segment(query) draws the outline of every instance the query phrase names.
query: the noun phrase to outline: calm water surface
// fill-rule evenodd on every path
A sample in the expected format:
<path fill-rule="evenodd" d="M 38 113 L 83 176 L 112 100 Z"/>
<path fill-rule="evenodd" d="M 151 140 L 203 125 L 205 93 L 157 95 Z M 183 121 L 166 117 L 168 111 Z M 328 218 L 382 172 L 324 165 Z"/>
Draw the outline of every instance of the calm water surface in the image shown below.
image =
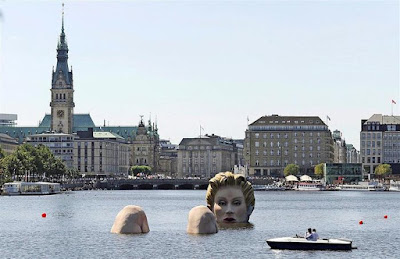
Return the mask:
<path fill-rule="evenodd" d="M 306 258 L 399 258 L 400 242 L 400 193 L 384 192 L 256 192 L 256 206 L 250 220 L 254 227 L 246 229 L 232 229 L 222 230 L 214 235 L 186 235 L 187 214 L 192 207 L 205 204 L 205 191 L 189 190 L 133 190 L 131 191 L 92 191 L 72 192 L 49 196 L 0 196 L 0 258 L 7 258 Z M 270 238 L 303 234 L 308 227 L 317 228 L 321 238 L 338 237 L 350 238 L 358 249 L 347 252 L 325 251 L 285 251 L 271 250 L 264 240 Z M 123 235 L 111 234 L 110 230 L 116 215 L 125 205 L 140 205 L 146 212 L 151 230 L 148 234 L 136 235 Z M 48 213 L 46 218 L 40 217 L 43 212 Z M 359 220 L 364 220 L 364 225 L 358 225 Z M 387 213 L 388 219 L 383 218 Z"/>

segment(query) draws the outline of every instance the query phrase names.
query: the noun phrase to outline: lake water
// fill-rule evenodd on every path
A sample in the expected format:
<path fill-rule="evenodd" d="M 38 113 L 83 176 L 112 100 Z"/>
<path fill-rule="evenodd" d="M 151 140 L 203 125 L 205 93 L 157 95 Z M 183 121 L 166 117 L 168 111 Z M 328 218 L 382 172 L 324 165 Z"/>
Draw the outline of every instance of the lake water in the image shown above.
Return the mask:
<path fill-rule="evenodd" d="M 400 242 L 400 193 L 384 192 L 256 192 L 256 206 L 250 220 L 254 227 L 245 229 L 224 229 L 213 235 L 190 235 L 186 233 L 187 216 L 190 209 L 197 205 L 205 205 L 205 190 L 132 190 L 130 191 L 91 191 L 71 192 L 49 196 L 0 196 L 0 258 L 7 258 L 306 258 L 399 258 Z M 345 237 L 353 240 L 353 245 L 359 248 L 348 252 L 328 251 L 280 251 L 270 249 L 265 240 L 269 238 L 303 234 L 308 227 L 317 228 L 321 238 Z M 111 234 L 110 230 L 116 215 L 125 206 L 131 204 L 141 206 L 147 214 L 150 230 L 148 234 L 134 235 L 123 235 Z M 47 213 L 46 219 L 41 217 L 42 213 Z M 363 225 L 357 224 L 361 220 L 365 221 Z M 386 220 L 383 215 L 389 215 Z"/>

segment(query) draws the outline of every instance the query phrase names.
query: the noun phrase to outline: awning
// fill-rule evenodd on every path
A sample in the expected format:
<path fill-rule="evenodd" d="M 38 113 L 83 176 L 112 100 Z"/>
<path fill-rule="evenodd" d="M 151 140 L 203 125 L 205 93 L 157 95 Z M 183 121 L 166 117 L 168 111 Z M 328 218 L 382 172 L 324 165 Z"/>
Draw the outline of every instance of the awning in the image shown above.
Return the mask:
<path fill-rule="evenodd" d="M 312 181 L 312 178 L 310 176 L 306 175 L 302 175 L 300 178 L 300 181 Z"/>
<path fill-rule="evenodd" d="M 286 180 L 286 181 L 290 182 L 291 180 L 291 182 L 296 181 L 298 181 L 298 178 L 297 177 L 293 175 L 290 175 L 285 178 Z"/>

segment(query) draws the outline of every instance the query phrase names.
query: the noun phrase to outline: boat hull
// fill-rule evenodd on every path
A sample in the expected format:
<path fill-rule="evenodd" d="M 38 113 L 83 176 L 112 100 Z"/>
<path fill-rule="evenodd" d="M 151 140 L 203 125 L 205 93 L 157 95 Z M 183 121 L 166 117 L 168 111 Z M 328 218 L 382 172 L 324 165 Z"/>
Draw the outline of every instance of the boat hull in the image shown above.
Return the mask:
<path fill-rule="evenodd" d="M 269 246 L 273 249 L 297 250 L 352 250 L 352 241 L 348 240 L 332 239 L 323 239 L 315 241 L 309 241 L 304 238 L 289 238 L 285 239 L 281 238 L 274 239 L 270 239 L 266 241 Z"/>

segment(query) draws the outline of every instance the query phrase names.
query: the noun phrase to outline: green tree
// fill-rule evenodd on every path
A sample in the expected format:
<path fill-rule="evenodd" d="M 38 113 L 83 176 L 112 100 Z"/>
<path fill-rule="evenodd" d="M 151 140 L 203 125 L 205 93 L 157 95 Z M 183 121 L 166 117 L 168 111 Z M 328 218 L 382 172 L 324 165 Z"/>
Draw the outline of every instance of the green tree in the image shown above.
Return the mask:
<path fill-rule="evenodd" d="M 58 176 L 64 174 L 65 174 L 66 170 L 65 166 L 61 160 L 53 155 L 48 147 L 41 145 L 37 147 L 27 144 L 21 145 L 11 154 L 2 159 L 2 166 L 5 176 L 10 178 L 13 176 L 22 176 L 29 172 L 33 176 L 42 176 L 44 172 L 47 175 L 54 175 Z"/>
<path fill-rule="evenodd" d="M 386 175 L 391 173 L 392 171 L 391 166 L 388 164 L 382 164 L 378 165 L 375 169 L 375 175 L 379 176 L 380 178 L 386 176 Z"/>
<path fill-rule="evenodd" d="M 147 166 L 133 166 L 130 168 L 130 172 L 131 171 L 133 175 L 137 175 L 139 173 L 144 173 L 146 175 L 151 174 L 152 170 L 151 172 L 151 167 Z"/>
<path fill-rule="evenodd" d="M 299 166 L 294 164 L 289 164 L 285 167 L 284 172 L 284 176 L 293 175 L 297 175 L 299 172 Z"/>
<path fill-rule="evenodd" d="M 314 168 L 314 173 L 317 177 L 322 178 L 324 172 L 323 171 L 324 167 L 324 163 L 321 163 L 317 165 Z"/>

